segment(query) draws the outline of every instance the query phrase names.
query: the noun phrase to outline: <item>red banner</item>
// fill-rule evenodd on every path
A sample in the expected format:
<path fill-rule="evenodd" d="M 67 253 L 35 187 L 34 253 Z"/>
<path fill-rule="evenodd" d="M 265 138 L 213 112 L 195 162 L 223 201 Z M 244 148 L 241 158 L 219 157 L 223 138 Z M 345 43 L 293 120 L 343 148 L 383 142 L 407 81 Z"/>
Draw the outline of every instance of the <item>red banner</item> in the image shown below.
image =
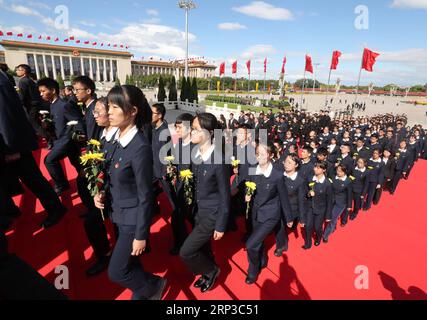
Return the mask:
<path fill-rule="evenodd" d="M 224 75 L 225 73 L 225 62 L 223 62 L 220 66 L 220 76 Z"/>
<path fill-rule="evenodd" d="M 339 63 L 339 58 L 341 57 L 342 53 L 339 51 L 334 51 L 333 54 L 331 66 L 331 70 L 336 70 Z"/>
<path fill-rule="evenodd" d="M 232 65 L 232 74 L 236 74 L 237 72 L 237 61 L 235 61 Z"/>
<path fill-rule="evenodd" d="M 251 60 L 248 60 L 246 63 L 247 68 L 249 76 L 251 73 Z"/>
<path fill-rule="evenodd" d="M 313 73 L 313 71 L 312 58 L 308 55 L 306 55 L 306 62 L 305 71 L 308 72 Z"/>
<path fill-rule="evenodd" d="M 362 67 L 362 69 L 364 69 L 369 72 L 371 72 L 373 71 L 373 67 L 376 61 L 376 58 L 381 54 L 377 53 L 376 53 L 366 48 L 365 48 L 363 56 Z"/>

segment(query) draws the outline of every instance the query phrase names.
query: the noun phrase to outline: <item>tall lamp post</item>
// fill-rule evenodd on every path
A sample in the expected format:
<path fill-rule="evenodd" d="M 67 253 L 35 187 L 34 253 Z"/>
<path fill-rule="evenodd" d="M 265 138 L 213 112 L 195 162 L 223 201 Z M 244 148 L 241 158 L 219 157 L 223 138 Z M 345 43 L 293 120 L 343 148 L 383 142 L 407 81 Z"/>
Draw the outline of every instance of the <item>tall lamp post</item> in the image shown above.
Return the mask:
<path fill-rule="evenodd" d="M 178 4 L 179 8 L 183 9 L 185 10 L 186 30 L 186 50 L 185 69 L 185 77 L 188 78 L 188 63 L 189 49 L 188 30 L 188 19 L 189 11 L 196 8 L 197 7 L 195 3 L 191 0 L 180 0 Z"/>

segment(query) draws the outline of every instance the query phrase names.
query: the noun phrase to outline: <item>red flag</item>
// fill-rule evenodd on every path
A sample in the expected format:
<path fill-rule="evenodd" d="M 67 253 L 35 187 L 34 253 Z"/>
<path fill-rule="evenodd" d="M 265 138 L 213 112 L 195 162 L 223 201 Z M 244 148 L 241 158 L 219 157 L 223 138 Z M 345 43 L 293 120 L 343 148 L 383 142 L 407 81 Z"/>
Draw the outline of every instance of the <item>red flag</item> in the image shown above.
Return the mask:
<path fill-rule="evenodd" d="M 246 63 L 246 64 L 248 71 L 249 76 L 251 73 L 251 60 L 248 60 Z"/>
<path fill-rule="evenodd" d="M 285 66 L 287 61 L 286 56 L 285 56 L 283 61 L 281 73 L 284 74 L 285 74 Z"/>
<path fill-rule="evenodd" d="M 371 72 L 373 71 L 373 67 L 376 61 L 376 59 L 380 54 L 374 52 L 366 48 L 364 50 L 362 65 L 362 69 L 364 69 L 367 71 Z"/>
<path fill-rule="evenodd" d="M 313 73 L 313 71 L 312 58 L 308 55 L 306 55 L 306 62 L 305 71 L 308 72 Z"/>
<path fill-rule="evenodd" d="M 59 38 L 57 38 L 56 37 L 55 42 L 58 42 L 59 40 Z"/>
<path fill-rule="evenodd" d="M 78 45 L 81 41 L 80 40 L 76 40 L 76 42 Z"/>
<path fill-rule="evenodd" d="M 3 30 L 2 32 L 0 29 L 0 36 L 4 36 Z"/>
<path fill-rule="evenodd" d="M 17 34 L 17 37 L 23 37 L 23 35 L 24 34 L 21 33 Z"/>
<path fill-rule="evenodd" d="M 38 38 L 40 41 L 42 38 L 41 34 Z"/>
<path fill-rule="evenodd" d="M 46 36 L 48 37 L 45 39 L 50 41 L 51 39 L 51 37 L 50 36 Z"/>
<path fill-rule="evenodd" d="M 220 76 L 224 75 L 225 73 L 225 62 L 223 62 L 222 64 L 221 62 L 220 69 Z"/>
<path fill-rule="evenodd" d="M 112 45 L 109 43 L 108 46 L 109 47 Z"/>
<path fill-rule="evenodd" d="M 69 42 L 69 39 L 65 39 L 64 42 Z"/>
<path fill-rule="evenodd" d="M 237 61 L 235 61 L 232 65 L 232 74 L 236 74 L 237 72 Z"/>
<path fill-rule="evenodd" d="M 85 41 L 84 44 L 89 44 L 90 42 L 89 41 Z"/>
<path fill-rule="evenodd" d="M 268 72 L 267 71 L 267 58 L 265 58 L 264 63 L 264 73 Z"/>
<path fill-rule="evenodd" d="M 97 42 L 93 42 L 92 45 L 95 46 L 97 45 Z"/>
<path fill-rule="evenodd" d="M 331 70 L 336 70 L 339 63 L 339 58 L 341 57 L 342 53 L 339 51 L 334 51 L 333 54 L 331 66 Z"/>
<path fill-rule="evenodd" d="M 26 37 L 29 39 L 33 38 L 33 35 L 31 34 Z"/>
<path fill-rule="evenodd" d="M 13 32 L 7 32 L 7 36 L 13 36 Z"/>
<path fill-rule="evenodd" d="M 105 46 L 104 45 L 104 43 L 101 43 L 101 47 Z"/>
<path fill-rule="evenodd" d="M 74 41 L 75 39 L 74 35 L 73 37 L 72 35 L 69 39 L 69 40 Z"/>
<path fill-rule="evenodd" d="M 122 45 L 120 45 L 120 48 L 124 48 L 124 46 Z"/>
<path fill-rule="evenodd" d="M 112 47 L 117 48 L 117 44 L 116 44 Z"/>

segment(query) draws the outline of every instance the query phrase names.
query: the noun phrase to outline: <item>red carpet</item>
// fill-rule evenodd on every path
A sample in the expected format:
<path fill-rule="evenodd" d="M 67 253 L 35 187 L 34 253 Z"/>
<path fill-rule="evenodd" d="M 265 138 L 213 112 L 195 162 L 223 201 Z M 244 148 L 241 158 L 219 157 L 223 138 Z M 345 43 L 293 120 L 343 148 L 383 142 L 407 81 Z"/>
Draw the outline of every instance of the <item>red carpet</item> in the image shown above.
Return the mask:
<path fill-rule="evenodd" d="M 416 299 L 427 299 L 427 252 L 426 248 L 427 240 L 427 161 L 418 161 L 409 181 L 402 181 L 395 195 L 384 194 L 380 204 L 367 212 L 361 212 L 357 220 L 342 228 L 332 235 L 329 242 L 307 252 L 301 249 L 303 242 L 300 230 L 297 235 L 291 233 L 289 251 L 283 258 L 276 258 L 273 254 L 275 246 L 273 237 L 268 238 L 269 258 L 268 268 L 264 269 L 256 285 L 248 286 L 244 283 L 248 263 L 241 239 L 243 229 L 226 235 L 225 239 L 215 244 L 215 254 L 222 271 L 217 287 L 212 291 L 203 295 L 191 286 L 194 279 L 179 259 L 168 254 L 172 242 L 168 206 L 163 206 L 164 211 L 160 217 L 156 217 L 152 230 L 152 253 L 142 258 L 146 269 L 169 279 L 165 300 L 208 299 Z M 75 190 L 75 173 L 67 160 L 66 167 L 73 187 L 70 195 L 61 198 L 68 207 L 74 206 L 59 225 L 48 231 L 40 230 L 39 225 L 45 216 L 40 204 L 29 191 L 15 200 L 24 213 L 8 234 L 11 250 L 30 264 L 51 282 L 55 282 L 55 267 L 62 264 L 69 268 L 70 289 L 63 292 L 73 299 L 130 299 L 130 292 L 109 282 L 106 273 L 94 278 L 86 278 L 85 271 L 89 264 L 92 252 L 84 233 L 83 221 L 78 217 L 84 210 Z M 356 269 L 358 265 L 367 266 L 369 273 L 369 289 L 355 289 Z M 37 161 L 41 161 L 47 153 L 43 151 L 35 153 Z M 43 173 L 48 176 L 43 166 Z"/>

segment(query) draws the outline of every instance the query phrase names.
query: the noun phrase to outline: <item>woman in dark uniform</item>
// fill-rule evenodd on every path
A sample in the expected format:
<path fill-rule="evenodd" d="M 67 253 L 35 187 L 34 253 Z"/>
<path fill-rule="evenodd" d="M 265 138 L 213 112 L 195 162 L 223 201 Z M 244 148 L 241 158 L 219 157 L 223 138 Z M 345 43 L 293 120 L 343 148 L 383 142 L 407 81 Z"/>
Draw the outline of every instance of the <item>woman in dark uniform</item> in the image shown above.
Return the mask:
<path fill-rule="evenodd" d="M 203 293 L 212 289 L 219 274 L 220 270 L 216 264 L 211 247 L 211 238 L 218 242 L 224 235 L 229 217 L 230 197 L 230 166 L 224 164 L 224 158 L 220 148 L 213 144 L 214 130 L 219 129 L 218 121 L 214 115 L 207 113 L 201 113 L 196 116 L 192 124 L 192 143 L 196 145 L 197 151 L 191 167 L 194 181 L 194 206 L 195 226 L 181 247 L 180 256 L 190 270 L 196 275 L 202 275 L 193 285 Z M 219 145 L 223 141 L 216 141 Z"/>
<path fill-rule="evenodd" d="M 368 177 L 368 170 L 366 166 L 367 162 L 366 159 L 360 158 L 357 161 L 357 166 L 353 170 L 352 174 L 353 182 L 353 196 L 354 206 L 353 211 L 350 217 L 350 220 L 354 220 L 357 216 L 359 211 L 362 207 L 365 198 L 368 191 L 369 182 Z M 342 227 L 346 225 L 347 221 L 346 217 L 343 217 L 341 224 Z"/>
<path fill-rule="evenodd" d="M 323 234 L 323 225 L 325 221 L 329 223 L 332 217 L 333 199 L 333 190 L 331 181 L 326 177 L 327 165 L 325 162 L 317 162 L 314 167 L 314 175 L 309 183 L 309 191 L 308 195 L 309 201 L 307 216 L 303 223 L 306 227 L 306 237 L 303 249 L 307 250 L 312 247 L 312 234 L 314 229 L 316 237 L 315 245 L 319 247 Z"/>
<path fill-rule="evenodd" d="M 383 184 L 384 180 L 384 165 L 380 156 L 381 154 L 380 149 L 375 149 L 372 154 L 372 158 L 369 159 L 367 163 L 369 172 L 369 176 L 368 178 L 369 182 L 368 191 L 368 195 L 365 203 L 364 210 L 370 210 L 372 203 L 377 204 L 380 199 L 382 190 L 381 188 Z"/>
<path fill-rule="evenodd" d="M 253 200 L 252 209 L 252 215 L 253 231 L 246 244 L 249 265 L 246 283 L 251 284 L 255 283 L 261 270 L 267 266 L 267 254 L 264 245 L 264 240 L 274 229 L 280 222 L 282 215 L 285 217 L 285 223 L 292 228 L 293 220 L 286 187 L 283 178 L 283 174 L 279 171 L 273 168 L 271 161 L 274 155 L 274 146 L 261 144 L 257 146 L 256 151 L 258 162 L 254 176 L 249 176 L 248 181 L 253 181 L 256 185 L 256 190 L 254 196 L 246 196 L 247 204 Z"/>
<path fill-rule="evenodd" d="M 109 195 L 111 200 L 112 214 L 112 219 L 119 229 L 119 234 L 109 265 L 109 276 L 112 281 L 132 290 L 132 300 L 160 300 L 166 284 L 166 280 L 144 271 L 139 258 L 146 248 L 151 222 L 153 196 L 152 191 L 152 155 L 151 146 L 142 130 L 151 120 L 151 110 L 145 97 L 141 90 L 134 86 L 115 86 L 108 95 L 110 125 L 119 128 L 116 137 L 116 146 L 114 152 L 110 156 L 111 164 L 107 174 L 109 181 Z M 95 198 L 95 205 L 100 209 L 104 209 L 103 196 L 98 194 Z"/>
<path fill-rule="evenodd" d="M 352 184 L 351 180 L 347 177 L 347 169 L 343 164 L 337 166 L 337 176 L 333 180 L 332 187 L 333 185 L 334 199 L 334 205 L 332 211 L 332 221 L 328 225 L 325 230 L 323 238 L 323 242 L 327 243 L 330 235 L 335 231 L 337 223 L 341 215 L 345 211 L 350 211 L 352 207 Z"/>
<path fill-rule="evenodd" d="M 300 217 L 305 216 L 307 207 L 306 196 L 308 191 L 305 180 L 297 173 L 300 165 L 300 160 L 296 154 L 289 154 L 283 163 L 285 171 L 283 178 L 286 186 L 291 209 L 291 214 L 293 218 L 293 225 L 287 223 L 284 214 L 282 216 L 280 228 L 276 229 L 276 249 L 274 254 L 278 257 L 282 256 L 283 252 L 286 252 L 288 248 L 288 238 L 287 227 L 291 228 L 294 227 L 295 229 L 299 221 L 304 220 Z"/>

